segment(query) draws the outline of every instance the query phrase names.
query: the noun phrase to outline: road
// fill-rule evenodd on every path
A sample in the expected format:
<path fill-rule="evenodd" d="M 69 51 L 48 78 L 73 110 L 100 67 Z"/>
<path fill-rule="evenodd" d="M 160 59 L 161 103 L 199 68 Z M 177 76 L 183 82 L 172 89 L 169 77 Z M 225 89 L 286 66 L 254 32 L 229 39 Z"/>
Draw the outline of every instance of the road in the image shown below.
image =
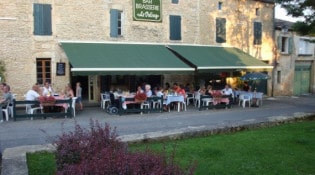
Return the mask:
<path fill-rule="evenodd" d="M 50 138 L 60 135 L 64 131 L 70 131 L 74 129 L 74 124 L 77 123 L 83 127 L 89 127 L 90 119 L 97 120 L 101 123 L 107 123 L 112 127 L 116 127 L 117 134 L 124 140 L 140 139 L 148 137 L 157 137 L 180 134 L 186 132 L 203 131 L 212 130 L 218 128 L 232 127 L 250 124 L 254 124 L 276 120 L 282 120 L 294 116 L 309 114 L 315 114 L 315 96 L 310 96 L 292 97 L 284 97 L 268 98 L 264 99 L 262 107 L 256 108 L 242 108 L 237 105 L 233 105 L 231 109 L 212 109 L 199 111 L 192 106 L 188 106 L 187 111 L 181 112 L 174 111 L 161 113 L 137 114 L 131 114 L 119 116 L 117 115 L 109 115 L 98 107 L 90 107 L 78 112 L 75 118 L 59 118 L 37 119 L 33 120 L 25 119 L 20 119 L 17 121 L 0 122 L 0 150 L 2 153 L 4 149 L 25 145 L 36 145 L 50 143 Z"/>

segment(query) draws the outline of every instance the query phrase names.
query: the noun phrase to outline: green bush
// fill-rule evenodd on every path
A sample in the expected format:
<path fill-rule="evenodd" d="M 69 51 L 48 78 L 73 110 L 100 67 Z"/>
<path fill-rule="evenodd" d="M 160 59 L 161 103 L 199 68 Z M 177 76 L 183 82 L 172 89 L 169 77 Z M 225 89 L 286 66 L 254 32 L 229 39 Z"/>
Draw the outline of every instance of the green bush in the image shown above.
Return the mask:
<path fill-rule="evenodd" d="M 3 60 L 0 60 L 0 73 L 1 81 L 0 82 L 5 82 L 5 73 L 6 69 L 5 68 L 5 64 Z"/>

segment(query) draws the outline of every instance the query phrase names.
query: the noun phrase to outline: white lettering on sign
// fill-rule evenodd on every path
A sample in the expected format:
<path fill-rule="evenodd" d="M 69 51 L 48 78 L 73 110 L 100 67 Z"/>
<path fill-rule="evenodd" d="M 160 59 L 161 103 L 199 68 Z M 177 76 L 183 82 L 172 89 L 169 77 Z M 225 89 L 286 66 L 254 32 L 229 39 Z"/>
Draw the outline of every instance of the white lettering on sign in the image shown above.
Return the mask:
<path fill-rule="evenodd" d="M 152 4 L 152 1 L 154 0 L 143 0 L 143 3 L 147 3 Z"/>
<path fill-rule="evenodd" d="M 159 14 L 155 14 L 151 12 L 146 12 L 148 11 L 144 12 L 142 11 L 136 15 L 139 17 L 145 17 L 157 19 L 161 16 L 157 15 Z"/>
<path fill-rule="evenodd" d="M 148 5 L 140 4 L 136 4 L 136 8 L 139 9 L 150 10 L 154 10 L 158 11 L 159 10 L 159 6 L 153 5 Z"/>

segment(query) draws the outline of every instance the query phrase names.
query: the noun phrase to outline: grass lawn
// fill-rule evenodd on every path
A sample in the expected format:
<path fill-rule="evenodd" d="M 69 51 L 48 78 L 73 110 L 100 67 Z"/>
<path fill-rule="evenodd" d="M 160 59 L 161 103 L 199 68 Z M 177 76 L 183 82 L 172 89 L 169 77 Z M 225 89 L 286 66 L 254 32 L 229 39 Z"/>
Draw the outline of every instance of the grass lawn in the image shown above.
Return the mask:
<path fill-rule="evenodd" d="M 315 174 L 315 121 L 304 121 L 295 123 L 285 124 L 274 127 L 234 133 L 195 138 L 180 140 L 170 141 L 162 143 L 149 143 L 148 145 L 140 144 L 130 146 L 131 150 L 142 150 L 148 147 L 153 150 L 160 151 L 165 147 L 167 152 L 171 152 L 175 147 L 176 153 L 175 158 L 181 166 L 188 167 L 192 161 L 197 161 L 196 175 L 202 175 L 215 174 L 224 175 L 239 174 L 246 175 L 261 174 L 259 175 L 280 174 L 292 175 L 303 174 L 308 175 Z M 29 175 L 54 174 L 55 170 L 48 172 L 42 170 L 38 167 L 40 164 L 32 162 L 43 158 L 39 154 L 35 156 L 31 159 L 31 156 L 27 156 L 27 160 L 29 168 Z M 53 155 L 48 157 L 52 163 L 41 165 L 45 170 L 55 168 Z M 37 156 L 39 158 L 33 158 Z M 35 165 L 37 167 L 31 167 Z"/>
<path fill-rule="evenodd" d="M 53 153 L 51 152 L 44 151 L 40 151 L 40 152 L 31 153 L 27 153 L 26 155 L 28 168 L 29 172 L 29 175 L 52 175 L 56 174 L 56 168 L 55 157 Z"/>

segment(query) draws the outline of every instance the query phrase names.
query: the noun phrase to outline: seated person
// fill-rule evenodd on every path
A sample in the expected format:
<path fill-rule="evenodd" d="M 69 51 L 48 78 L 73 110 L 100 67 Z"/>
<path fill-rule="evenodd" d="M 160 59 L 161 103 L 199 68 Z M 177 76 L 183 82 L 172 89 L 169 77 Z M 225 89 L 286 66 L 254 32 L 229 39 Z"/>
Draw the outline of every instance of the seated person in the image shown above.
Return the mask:
<path fill-rule="evenodd" d="M 248 84 L 248 82 L 244 82 L 243 89 L 243 91 L 247 91 L 247 92 L 251 90 L 251 88 Z"/>
<path fill-rule="evenodd" d="M 136 94 L 144 93 L 144 92 L 141 87 L 142 86 L 138 86 L 137 89 Z"/>
<path fill-rule="evenodd" d="M 189 83 L 187 83 L 184 89 L 185 89 L 185 92 L 190 93 L 188 92 L 192 92 L 191 88 Z"/>
<path fill-rule="evenodd" d="M 25 96 L 25 100 L 29 101 L 33 101 L 38 100 L 38 99 L 40 96 L 39 92 L 38 94 L 40 87 L 37 85 L 33 85 L 32 88 L 33 89 L 31 89 L 27 92 Z"/>
<path fill-rule="evenodd" d="M 206 91 L 205 90 L 205 95 L 209 95 L 211 98 L 213 96 L 214 92 L 211 85 L 208 85 Z"/>
<path fill-rule="evenodd" d="M 204 85 L 203 86 L 202 85 L 198 91 L 200 94 L 201 95 L 205 95 L 206 91 L 206 89 Z"/>
<path fill-rule="evenodd" d="M 147 84 L 145 86 L 145 92 L 147 97 L 151 97 L 152 96 L 151 85 Z"/>
<path fill-rule="evenodd" d="M 54 95 L 54 91 L 49 82 L 45 82 L 42 92 L 43 97 L 44 96 L 47 96 Z"/>
<path fill-rule="evenodd" d="M 231 87 L 227 84 L 226 84 L 224 89 L 221 90 L 222 95 L 225 96 L 229 96 L 233 98 L 234 98 L 234 93 Z"/>
<path fill-rule="evenodd" d="M 10 86 L 6 84 L 4 86 L 3 84 L 2 91 L 3 95 L 0 100 L 0 109 L 2 109 L 6 108 L 8 104 L 8 103 L 12 102 L 12 95 L 10 91 Z M 0 120 L 4 119 L 3 118 L 2 110 L 1 110 L 0 115 Z"/>
<path fill-rule="evenodd" d="M 74 97 L 74 93 L 73 89 L 72 89 L 70 84 L 67 84 L 65 88 L 65 97 L 69 98 L 73 98 Z"/>
<path fill-rule="evenodd" d="M 186 92 L 183 85 L 182 86 L 181 84 L 177 90 L 177 94 L 180 95 L 184 96 L 185 100 L 186 98 Z"/>
<path fill-rule="evenodd" d="M 158 96 L 159 97 L 164 96 L 163 89 L 162 87 L 158 86 L 156 89 L 155 93 L 157 97 Z"/>
<path fill-rule="evenodd" d="M 178 94 L 180 90 L 180 88 L 177 83 L 174 83 L 173 86 L 172 91 L 173 89 L 173 92 Z"/>

